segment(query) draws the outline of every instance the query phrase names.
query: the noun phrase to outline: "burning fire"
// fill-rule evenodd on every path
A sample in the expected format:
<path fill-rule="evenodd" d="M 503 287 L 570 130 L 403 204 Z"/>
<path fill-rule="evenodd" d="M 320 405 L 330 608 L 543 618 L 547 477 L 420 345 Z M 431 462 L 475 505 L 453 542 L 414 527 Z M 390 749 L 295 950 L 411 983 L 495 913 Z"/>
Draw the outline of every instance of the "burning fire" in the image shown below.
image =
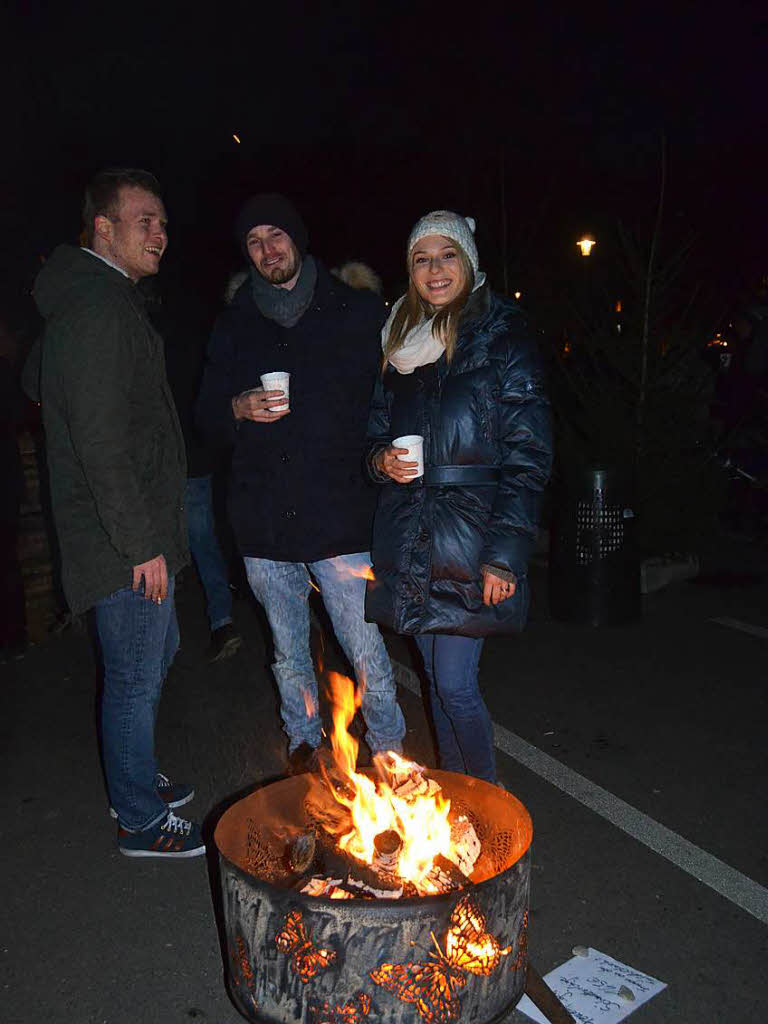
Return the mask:
<path fill-rule="evenodd" d="M 375 577 L 371 565 L 362 565 L 358 567 L 346 567 L 346 571 L 353 577 L 363 579 L 370 581 L 375 581 Z"/>
<path fill-rule="evenodd" d="M 427 876 L 437 854 L 448 856 L 451 849 L 451 830 L 448 818 L 451 803 L 438 792 L 405 799 L 397 795 L 390 784 L 382 778 L 375 780 L 356 771 L 358 743 L 347 730 L 361 701 L 351 680 L 336 673 L 329 673 L 330 686 L 333 702 L 333 732 L 331 738 L 334 760 L 344 779 L 344 786 L 330 786 L 335 799 L 349 809 L 354 828 L 339 839 L 339 846 L 350 855 L 367 864 L 372 864 L 376 855 L 374 840 L 383 833 L 395 832 L 402 843 L 397 856 L 396 873 L 405 881 L 411 882 L 422 892 L 439 892 Z M 396 753 L 391 751 L 378 759 L 380 772 L 390 778 L 408 774 L 410 764 Z"/>

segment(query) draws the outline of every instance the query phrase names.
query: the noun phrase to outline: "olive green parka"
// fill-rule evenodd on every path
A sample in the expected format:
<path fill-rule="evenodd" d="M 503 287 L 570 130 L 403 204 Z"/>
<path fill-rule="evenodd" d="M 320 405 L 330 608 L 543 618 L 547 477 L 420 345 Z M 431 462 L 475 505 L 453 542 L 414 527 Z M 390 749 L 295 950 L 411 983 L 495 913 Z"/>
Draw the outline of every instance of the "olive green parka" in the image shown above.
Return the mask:
<path fill-rule="evenodd" d="M 90 252 L 66 244 L 58 247 L 40 270 L 34 286 L 34 299 L 46 323 L 38 350 L 32 352 L 24 373 L 24 386 L 31 398 L 40 402 L 45 432 L 52 504 L 61 555 L 63 589 L 72 613 L 78 614 L 132 581 L 133 567 L 163 554 L 170 573 L 176 573 L 188 560 L 183 504 L 186 470 L 182 433 L 166 378 L 162 341 L 147 319 L 141 295 L 131 280 Z"/>

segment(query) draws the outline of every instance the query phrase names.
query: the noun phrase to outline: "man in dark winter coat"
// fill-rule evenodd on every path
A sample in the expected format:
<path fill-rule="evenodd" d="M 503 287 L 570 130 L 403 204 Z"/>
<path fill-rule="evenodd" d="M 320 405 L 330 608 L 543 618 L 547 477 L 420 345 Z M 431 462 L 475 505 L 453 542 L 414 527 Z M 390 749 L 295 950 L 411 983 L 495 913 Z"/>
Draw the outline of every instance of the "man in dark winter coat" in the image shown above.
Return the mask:
<path fill-rule="evenodd" d="M 145 171 L 103 171 L 88 186 L 83 213 L 86 247 L 59 246 L 44 265 L 35 282 L 34 297 L 46 324 L 39 361 L 39 396 L 46 435 L 53 512 L 61 551 L 63 587 L 73 615 L 93 607 L 103 660 L 104 682 L 101 712 L 103 760 L 113 815 L 119 819 L 118 847 L 127 856 L 191 857 L 205 853 L 198 825 L 174 815 L 173 809 L 191 800 L 195 791 L 158 773 L 154 753 L 154 722 L 164 679 L 179 643 L 174 604 L 174 575 L 187 561 L 183 500 L 186 473 L 183 438 L 165 375 L 162 342 L 150 324 L 135 284 L 142 277 L 156 273 L 167 244 L 166 216 L 156 179 Z M 35 373 L 24 373 L 27 385 Z"/>
<path fill-rule="evenodd" d="M 275 652 L 273 668 L 281 697 L 281 713 L 289 741 L 289 768 L 294 773 L 314 766 L 321 735 L 316 682 L 309 647 L 309 597 L 314 577 L 341 643 L 358 676 L 370 750 L 400 750 L 405 727 L 397 701 L 390 662 L 377 627 L 364 621 L 365 578 L 370 574 L 370 537 L 376 494 L 365 478 L 363 462 L 369 402 L 379 363 L 379 332 L 385 312 L 378 297 L 346 287 L 307 252 L 307 230 L 295 207 L 281 195 L 268 194 L 249 199 L 238 216 L 237 236 L 250 262 L 250 274 L 215 325 L 201 392 L 198 419 L 213 441 L 233 444 L 230 515 L 251 588 L 265 609 L 272 629 Z M 260 387 L 261 374 L 279 371 L 290 373 L 289 395 Z"/>

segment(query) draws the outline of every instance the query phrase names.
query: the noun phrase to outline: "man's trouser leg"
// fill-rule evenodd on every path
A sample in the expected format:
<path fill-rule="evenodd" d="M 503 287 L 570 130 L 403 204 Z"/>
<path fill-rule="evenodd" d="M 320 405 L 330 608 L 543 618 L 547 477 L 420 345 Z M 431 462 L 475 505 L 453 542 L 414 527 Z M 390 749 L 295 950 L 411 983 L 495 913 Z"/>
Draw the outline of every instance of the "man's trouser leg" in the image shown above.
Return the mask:
<path fill-rule="evenodd" d="M 321 723 L 318 710 L 318 689 L 310 652 L 310 626 L 308 600 L 311 587 L 309 574 L 305 563 L 283 562 L 245 556 L 244 561 L 248 581 L 254 594 L 264 608 L 271 628 L 275 658 L 272 667 L 281 697 L 281 715 L 289 741 L 289 753 L 293 752 L 303 741 L 316 748 L 321 740 Z"/>
<path fill-rule="evenodd" d="M 362 709 L 367 728 L 366 741 L 373 753 L 385 750 L 401 751 L 405 728 L 404 718 L 397 701 L 395 684 L 390 660 L 377 626 L 364 620 L 365 577 L 371 566 L 370 553 L 358 552 L 310 563 L 309 567 L 315 577 L 338 639 L 355 671 L 357 682 L 363 688 Z"/>
<path fill-rule="evenodd" d="M 185 505 L 190 550 L 205 591 L 207 611 L 211 632 L 232 622 L 232 597 L 226 568 L 215 531 L 212 494 L 212 476 L 190 477 L 186 482 Z"/>
<path fill-rule="evenodd" d="M 157 766 L 155 756 L 154 733 L 156 716 L 164 679 L 178 647 L 179 637 L 174 605 L 174 582 L 171 576 L 167 596 L 160 605 L 143 597 L 143 586 L 135 592 L 129 587 L 121 589 L 96 604 L 94 609 L 104 668 L 104 683 L 101 707 L 102 737 L 104 766 L 111 805 L 115 808 L 122 826 L 131 831 L 141 831 L 163 819 L 169 809 L 156 791 Z"/>

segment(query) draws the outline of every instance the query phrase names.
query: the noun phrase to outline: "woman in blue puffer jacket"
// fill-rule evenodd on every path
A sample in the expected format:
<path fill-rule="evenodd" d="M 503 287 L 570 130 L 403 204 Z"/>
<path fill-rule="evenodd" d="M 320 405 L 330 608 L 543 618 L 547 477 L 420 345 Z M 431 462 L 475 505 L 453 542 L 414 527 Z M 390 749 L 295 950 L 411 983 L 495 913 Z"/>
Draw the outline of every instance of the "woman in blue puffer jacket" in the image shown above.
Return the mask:
<path fill-rule="evenodd" d="M 551 466 L 551 424 L 535 342 L 518 305 L 491 292 L 479 267 L 472 220 L 444 210 L 424 216 L 411 232 L 407 250 L 409 288 L 395 305 L 382 333 L 384 371 L 378 383 L 371 411 L 369 465 L 372 477 L 382 485 L 374 528 L 373 579 L 368 584 L 366 610 L 368 619 L 415 638 L 425 663 L 441 768 L 497 781 L 491 721 L 478 684 L 478 666 L 484 636 L 520 632 L 526 622 L 529 600 L 527 564 L 536 536 L 541 497 Z M 392 440 L 406 434 L 423 436 L 425 471 L 421 477 L 406 448 L 393 447 Z"/>

